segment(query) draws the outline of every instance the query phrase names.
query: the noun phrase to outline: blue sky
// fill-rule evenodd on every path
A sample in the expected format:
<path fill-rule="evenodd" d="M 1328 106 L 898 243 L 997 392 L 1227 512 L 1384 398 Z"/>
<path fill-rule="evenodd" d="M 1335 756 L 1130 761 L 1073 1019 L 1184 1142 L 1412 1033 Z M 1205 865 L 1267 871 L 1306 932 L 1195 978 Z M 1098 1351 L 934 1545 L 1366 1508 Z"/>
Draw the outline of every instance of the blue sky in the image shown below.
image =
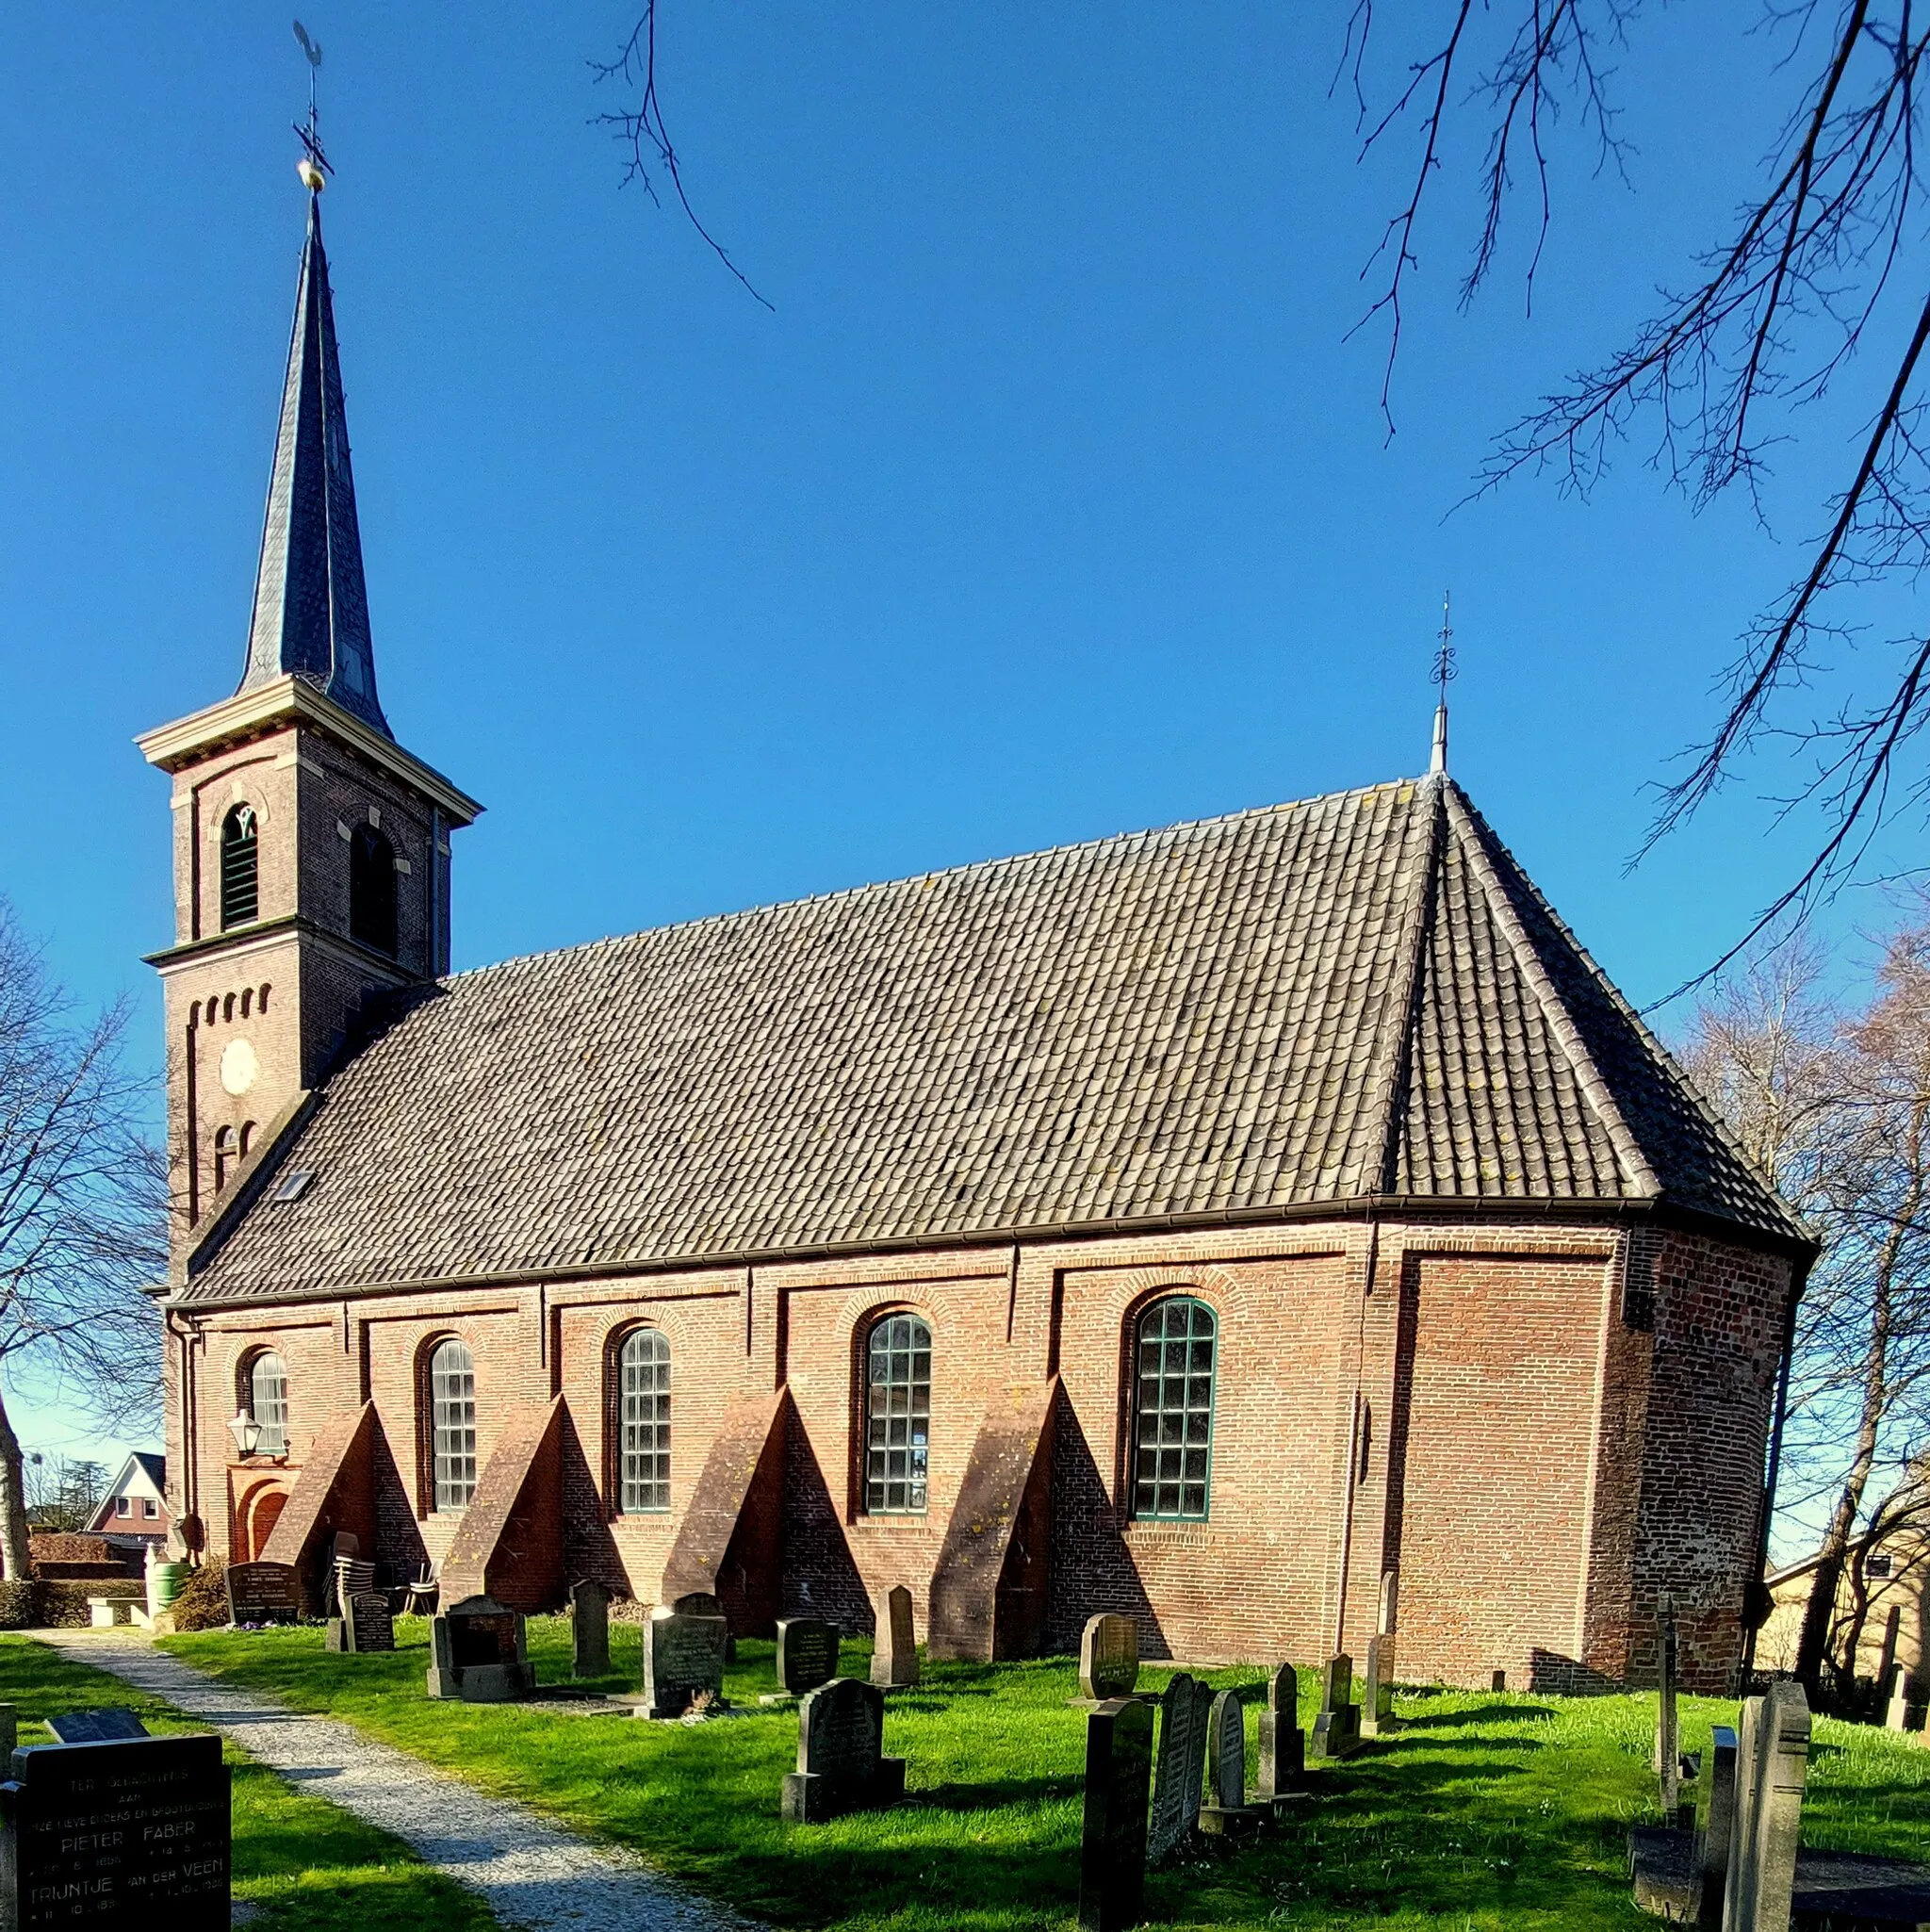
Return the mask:
<path fill-rule="evenodd" d="M 1348 8 L 1210 0 L 1111 9 L 665 0 L 661 90 L 694 198 L 777 313 L 750 301 L 679 219 L 624 188 L 587 65 L 628 31 L 625 7 L 392 7 L 301 0 L 323 48 L 323 132 L 339 174 L 325 202 L 382 695 L 399 737 L 488 805 L 456 849 L 457 966 L 705 913 L 1378 780 L 1425 766 L 1441 589 L 1452 584 L 1462 674 L 1454 689 L 1453 769 L 1612 975 L 1645 1001 L 1709 962 L 1786 877 L 1802 828 L 1776 833 L 1761 794 L 1789 786 L 1773 761 L 1629 876 L 1653 783 L 1714 715 L 1711 687 L 1745 618 L 1791 571 L 1851 426 L 1837 420 L 1783 452 L 1767 530 L 1735 503 L 1695 518 L 1630 454 L 1587 504 L 1530 480 L 1452 515 L 1491 434 L 1641 314 L 1746 189 L 1785 77 L 1715 9 L 1663 11 L 1619 58 L 1631 186 L 1562 148 L 1554 228 L 1527 316 L 1520 247 L 1471 313 L 1456 310 L 1476 151 L 1453 146 L 1422 237 L 1389 440 L 1377 410 L 1384 334 L 1347 335 L 1368 300 L 1360 270 L 1403 185 L 1390 156 L 1360 162 L 1350 97 L 1329 92 Z M 0 30 L 0 346 L 9 430 L 0 477 L 0 710 L 10 722 L 0 886 L 83 1002 L 133 994 L 138 1055 L 159 1068 L 158 997 L 139 957 L 170 936 L 166 784 L 133 750 L 133 734 L 225 696 L 238 677 L 303 213 L 289 123 L 305 102 L 305 69 L 281 11 L 213 3 L 163 17 L 12 8 Z M 1426 25 L 1423 8 L 1377 8 L 1383 79 Z M 1858 894 L 1827 914 L 1840 935 L 1883 921 L 1881 895 Z M 44 1410 L 27 1431 L 52 1446 L 69 1432 Z"/>

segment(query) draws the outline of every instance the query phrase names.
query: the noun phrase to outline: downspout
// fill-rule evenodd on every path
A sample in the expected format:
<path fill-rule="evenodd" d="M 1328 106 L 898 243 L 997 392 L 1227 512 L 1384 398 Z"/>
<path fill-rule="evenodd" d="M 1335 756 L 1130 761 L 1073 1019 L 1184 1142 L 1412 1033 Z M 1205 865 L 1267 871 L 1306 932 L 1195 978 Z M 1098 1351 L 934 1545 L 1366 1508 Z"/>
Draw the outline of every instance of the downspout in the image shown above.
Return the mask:
<path fill-rule="evenodd" d="M 1793 1271 L 1784 1334 L 1760 1509 L 1757 1564 L 1745 1589 L 1745 1613 L 1759 1601 L 1758 1593 L 1766 1589 L 1770 1540 L 1792 1364 L 1794 1336 L 1800 1302 L 1815 1256 L 1803 1260 Z M 1742 1668 L 1745 1680 L 1753 1671 L 1759 1624 L 1751 1621 L 1745 1631 Z"/>

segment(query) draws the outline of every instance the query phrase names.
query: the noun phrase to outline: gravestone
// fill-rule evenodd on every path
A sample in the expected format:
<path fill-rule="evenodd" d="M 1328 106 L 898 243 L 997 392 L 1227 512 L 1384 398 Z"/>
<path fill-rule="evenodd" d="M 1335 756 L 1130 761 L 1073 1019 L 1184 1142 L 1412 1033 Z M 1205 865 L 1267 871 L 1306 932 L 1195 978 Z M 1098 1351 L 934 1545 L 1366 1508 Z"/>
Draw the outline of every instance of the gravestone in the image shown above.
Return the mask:
<path fill-rule="evenodd" d="M 1901 1732 L 1908 1729 L 1909 1709 L 1909 1680 L 1899 1665 L 1891 1664 L 1892 1682 L 1886 1709 L 1886 1726 L 1889 1730 Z"/>
<path fill-rule="evenodd" d="M 299 1574 L 294 1565 L 277 1563 L 254 1562 L 230 1564 L 223 1573 L 231 1622 L 239 1625 L 295 1623 L 300 1617 Z"/>
<path fill-rule="evenodd" d="M 1382 1573 L 1381 1588 L 1377 1634 L 1390 1637 L 1396 1634 L 1398 1626 L 1398 1571 L 1391 1568 Z"/>
<path fill-rule="evenodd" d="M 721 1703 L 728 1626 L 722 1617 L 672 1612 L 666 1615 L 660 1609 L 644 1626 L 644 1703 L 637 1708 L 638 1716 L 655 1719 L 681 1718 L 700 1695 L 710 1703 Z"/>
<path fill-rule="evenodd" d="M 1507 1674 L 1505 1668 L 1493 1670 L 1491 1688 L 1494 1693 L 1504 1693 L 1507 1688 Z"/>
<path fill-rule="evenodd" d="M 65 1745 L 146 1739 L 150 1734 L 142 1722 L 134 1712 L 123 1707 L 106 1707 L 62 1713 L 44 1720 L 56 1740 Z"/>
<path fill-rule="evenodd" d="M 798 1698 L 837 1677 L 842 1638 L 839 1627 L 812 1616 L 779 1619 L 777 1625 L 777 1668 L 781 1695 Z"/>
<path fill-rule="evenodd" d="M 784 1777 L 780 1815 L 793 1824 L 814 1824 L 855 1810 L 885 1809 L 901 1801 L 904 1792 L 905 1760 L 882 1756 L 883 1689 L 855 1678 L 836 1678 L 806 1694 L 799 1705 L 799 1742 L 796 1770 Z"/>
<path fill-rule="evenodd" d="M 1081 1636 L 1079 1675 L 1080 1702 L 1093 1704 L 1132 1695 L 1137 1683 L 1139 1666 L 1137 1625 L 1131 1617 L 1118 1613 L 1099 1613 L 1088 1620 Z"/>
<path fill-rule="evenodd" d="M 911 1593 L 905 1585 L 894 1585 L 877 1594 L 875 1599 L 875 1635 L 870 1679 L 873 1684 L 885 1688 L 914 1686 L 920 1682 L 919 1662 L 915 1645 Z"/>
<path fill-rule="evenodd" d="M 1660 1622 L 1658 1715 L 1652 1766 L 1659 1776 L 1661 1810 L 1665 1820 L 1673 1822 L 1678 1805 L 1680 1759 L 1676 1694 L 1677 1662 L 1677 1632 L 1673 1615 L 1664 1614 Z"/>
<path fill-rule="evenodd" d="M 1902 1615 L 1901 1604 L 1893 1604 L 1888 1612 L 1876 1675 L 1876 1680 L 1887 1697 L 1890 1691 L 1889 1676 L 1896 1663 Z"/>
<path fill-rule="evenodd" d="M 676 1598 L 670 1607 L 675 1613 L 725 1618 L 727 1623 L 725 1660 L 727 1663 L 736 1661 L 735 1637 L 728 1632 L 728 1616 L 720 1598 L 711 1593 L 688 1593 Z"/>
<path fill-rule="evenodd" d="M 393 1613 L 385 1596 L 369 1591 L 348 1597 L 342 1613 L 328 1618 L 324 1647 L 333 1653 L 354 1654 L 395 1651 Z"/>
<path fill-rule="evenodd" d="M 230 1924 L 231 1820 L 230 1780 L 217 1735 L 197 1735 L 31 1746 L 11 1755 L 11 1777 L 0 1786 L 0 1902 L 6 1925 L 25 1932 L 82 1924 L 92 1932 L 226 1932 Z"/>
<path fill-rule="evenodd" d="M 1207 1726 L 1206 1782 L 1207 1799 L 1199 1816 L 1200 1829 L 1212 1835 L 1225 1837 L 1241 1836 L 1257 1826 L 1260 1814 L 1246 1804 L 1244 1702 L 1238 1691 L 1223 1691 L 1212 1698 Z"/>
<path fill-rule="evenodd" d="M 611 1593 L 602 1583 L 587 1579 L 572 1586 L 570 1594 L 573 1649 L 572 1676 L 580 1678 L 604 1676 L 610 1672 L 609 1609 Z"/>
<path fill-rule="evenodd" d="M 1137 1923 L 1141 1915 L 1148 1848 L 1148 1820 L 1154 1716 L 1153 1705 L 1137 1697 L 1103 1700 L 1088 1716 L 1084 1813 L 1081 1846 L 1078 1923 L 1082 1932 L 1121 1932 Z"/>
<path fill-rule="evenodd" d="M 1154 1864 L 1164 1860 L 1187 1842 L 1196 1832 L 1202 1805 L 1202 1790 L 1212 1691 L 1183 1671 L 1172 1677 L 1161 1699 L 1151 1821 L 1149 1830 L 1149 1857 Z"/>
<path fill-rule="evenodd" d="M 1332 1659 L 1323 1670 L 1321 1680 L 1322 1705 L 1313 1728 L 1308 1755 L 1316 1759 L 1337 1759 L 1352 1753 L 1360 1744 L 1360 1710 L 1351 1700 L 1353 1673 L 1351 1657 L 1342 1654 Z"/>
<path fill-rule="evenodd" d="M 1736 1820 L 1723 1926 L 1726 1932 L 1784 1932 L 1791 1923 L 1802 1805 L 1809 1747 L 1810 1715 L 1801 1685 L 1778 1681 L 1762 1696 L 1748 1698 L 1742 1705 L 1739 1744 Z"/>
<path fill-rule="evenodd" d="M 4 1765 L 17 1744 L 18 1733 L 18 1719 L 16 1707 L 10 1703 L 0 1704 L 0 1765 Z"/>
<path fill-rule="evenodd" d="M 337 1557 L 335 1566 L 335 1582 L 330 1603 L 335 1613 L 344 1613 L 349 1603 L 354 1596 L 374 1593 L 376 1586 L 376 1564 L 351 1556 Z"/>
<path fill-rule="evenodd" d="M 1277 1815 L 1288 1800 L 1300 1793 L 1304 1778 L 1304 1741 L 1298 1723 L 1298 1678 L 1293 1665 L 1282 1664 L 1268 1677 L 1266 1703 L 1259 1720 L 1257 1788 L 1253 1799 L 1257 1807 L 1270 1809 Z"/>
<path fill-rule="evenodd" d="M 520 1614 L 484 1595 L 465 1598 L 431 1620 L 432 1661 L 427 1676 L 427 1694 L 433 1698 L 487 1703 L 512 1701 L 535 1690 L 535 1669 L 528 1662 L 524 1621 Z"/>
<path fill-rule="evenodd" d="M 1705 1823 L 1696 1843 L 1699 1891 L 1698 1924 L 1706 1932 L 1720 1932 L 1735 1826 L 1738 1769 L 1738 1736 L 1732 1727 L 1719 1725 L 1712 1727 L 1708 1777 L 1708 1809 Z"/>
<path fill-rule="evenodd" d="M 1396 1640 L 1392 1635 L 1380 1635 L 1370 1639 L 1367 1648 L 1365 1695 L 1359 1727 L 1364 1736 L 1377 1736 L 1394 1729 L 1393 1700 Z"/>

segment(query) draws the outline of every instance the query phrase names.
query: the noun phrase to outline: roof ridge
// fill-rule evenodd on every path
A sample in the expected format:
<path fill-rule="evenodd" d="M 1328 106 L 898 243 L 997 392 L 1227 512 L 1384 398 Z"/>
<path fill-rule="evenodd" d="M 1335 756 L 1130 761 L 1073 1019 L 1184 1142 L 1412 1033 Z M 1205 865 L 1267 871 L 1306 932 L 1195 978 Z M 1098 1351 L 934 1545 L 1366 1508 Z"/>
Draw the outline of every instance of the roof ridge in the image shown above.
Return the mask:
<path fill-rule="evenodd" d="M 1479 831 L 1487 827 L 1458 785 L 1450 779 L 1446 784 L 1447 820 L 1462 837 L 1463 851 L 1489 906 L 1490 912 L 1536 998 L 1552 1035 L 1566 1055 L 1583 1096 L 1601 1120 L 1618 1159 L 1635 1188 L 1655 1198 L 1666 1191 L 1589 1049 L 1502 885 L 1497 867 Z M 1581 949 L 1567 928 L 1557 921 L 1558 930 L 1578 953 Z M 1525 879 L 1526 876 L 1503 846 L 1511 867 Z M 1599 978 L 1599 969 L 1583 954 L 1585 961 Z"/>
<path fill-rule="evenodd" d="M 642 939 L 843 900 L 921 883 L 928 883 L 1130 842 L 1196 831 L 1276 813 L 1291 812 L 1427 783 L 1426 778 L 1400 778 L 1292 800 L 1284 800 L 1193 820 L 1131 829 L 889 878 L 680 920 L 510 957 L 445 975 L 438 985 L 467 981 L 519 966 L 623 945 Z"/>
<path fill-rule="evenodd" d="M 1728 1153 L 1740 1161 L 1745 1171 L 1761 1186 L 1792 1232 L 1808 1235 L 1799 1217 L 1791 1212 L 1774 1177 L 1765 1172 L 1736 1138 L 1721 1110 L 1711 1104 L 1697 1082 L 1618 988 L 1531 878 L 1517 863 L 1515 869 L 1543 914 L 1569 944 L 1602 994 L 1634 1031 L 1644 1048 L 1659 1060 Z M 1461 794 L 1460 801 L 1467 815 L 1506 852 L 1507 848 L 1471 800 Z"/>

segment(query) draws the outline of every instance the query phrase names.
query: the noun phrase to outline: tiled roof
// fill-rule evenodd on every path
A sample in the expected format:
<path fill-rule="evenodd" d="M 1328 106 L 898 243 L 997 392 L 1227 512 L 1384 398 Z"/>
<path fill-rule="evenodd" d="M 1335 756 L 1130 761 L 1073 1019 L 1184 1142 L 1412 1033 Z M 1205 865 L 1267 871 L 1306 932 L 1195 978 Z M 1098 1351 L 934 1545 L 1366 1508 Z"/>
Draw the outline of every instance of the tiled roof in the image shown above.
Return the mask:
<path fill-rule="evenodd" d="M 1454 785 L 1419 779 L 978 865 L 510 961 L 450 978 L 414 1006 L 335 1076 L 281 1164 L 315 1176 L 296 1202 L 257 1201 L 192 1279 L 192 1300 L 336 1294 L 373 1285 L 1212 1216 L 1234 1217 L 1391 1196 L 1591 1203 L 1661 1201 L 1789 1239 L 1802 1232 Z"/>

